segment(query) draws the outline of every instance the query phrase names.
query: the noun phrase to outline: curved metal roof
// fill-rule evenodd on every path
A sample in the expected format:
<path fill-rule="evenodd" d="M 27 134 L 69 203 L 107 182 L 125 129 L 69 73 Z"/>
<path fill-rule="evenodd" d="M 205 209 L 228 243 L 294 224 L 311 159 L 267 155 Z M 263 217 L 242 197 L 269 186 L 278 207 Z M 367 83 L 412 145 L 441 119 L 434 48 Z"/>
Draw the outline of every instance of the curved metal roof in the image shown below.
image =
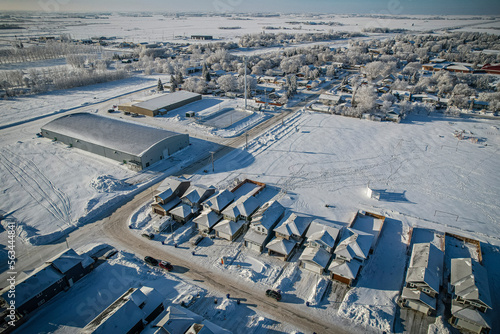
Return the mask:
<path fill-rule="evenodd" d="M 185 136 L 185 135 L 165 130 L 112 118 L 89 113 L 75 113 L 60 117 L 46 124 L 42 127 L 42 131 L 46 130 L 94 144 L 98 145 L 122 152 L 137 156 L 142 156 L 149 149 L 156 144 L 166 139 L 178 136 Z"/>

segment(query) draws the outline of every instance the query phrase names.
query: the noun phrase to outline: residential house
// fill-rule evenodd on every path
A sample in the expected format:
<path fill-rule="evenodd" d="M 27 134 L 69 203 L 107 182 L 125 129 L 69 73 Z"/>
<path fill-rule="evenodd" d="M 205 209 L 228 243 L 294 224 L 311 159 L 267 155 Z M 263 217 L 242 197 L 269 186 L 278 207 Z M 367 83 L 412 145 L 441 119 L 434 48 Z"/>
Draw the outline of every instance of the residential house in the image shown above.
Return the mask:
<path fill-rule="evenodd" d="M 328 268 L 332 280 L 335 280 L 348 285 L 351 286 L 353 282 L 356 278 L 359 272 L 362 265 L 361 261 L 355 259 L 350 261 L 347 261 L 340 259 L 335 258 L 330 264 Z"/>
<path fill-rule="evenodd" d="M 182 224 L 184 224 L 192 218 L 198 211 L 197 209 L 193 208 L 189 205 L 184 203 L 181 203 L 181 204 L 174 208 L 170 210 L 170 214 L 173 220 L 174 220 Z"/>
<path fill-rule="evenodd" d="M 351 228 L 346 228 L 342 234 L 342 237 L 339 243 L 334 252 L 338 260 L 350 261 L 354 259 L 358 260 L 362 263 L 368 258 L 374 237 L 372 234 L 367 233 Z"/>
<path fill-rule="evenodd" d="M 290 240 L 279 238 L 274 238 L 267 244 L 268 254 L 276 256 L 280 258 L 284 261 L 288 261 L 294 253 L 298 247 L 298 242 L 294 240 Z"/>
<path fill-rule="evenodd" d="M 153 326 L 159 329 L 154 334 L 176 334 L 180 333 L 187 334 L 231 334 L 232 332 L 222 328 L 185 308 L 170 306 L 167 309 L 166 314 L 160 317 L 159 321 Z"/>
<path fill-rule="evenodd" d="M 303 241 L 308 228 L 311 222 L 311 218 L 310 217 L 294 213 L 291 213 L 282 220 L 274 230 L 276 237 L 280 239 L 293 240 L 300 243 Z"/>
<path fill-rule="evenodd" d="M 430 314 L 436 310 L 436 297 L 439 292 L 442 282 L 444 253 L 433 244 L 429 242 L 427 243 L 415 243 L 412 248 L 412 253 L 407 272 L 405 284 L 401 297 L 398 302 L 402 307 L 407 307 L 425 314 Z"/>
<path fill-rule="evenodd" d="M 322 93 L 319 97 L 319 102 L 320 102 L 325 105 L 335 105 L 339 104 L 342 100 L 343 99 L 342 95 L 323 94 Z"/>
<path fill-rule="evenodd" d="M 208 199 L 203 203 L 204 207 L 210 209 L 216 213 L 219 214 L 230 204 L 234 201 L 235 198 L 234 193 L 226 189 L 214 195 Z"/>
<path fill-rule="evenodd" d="M 306 241 L 305 243 L 307 247 L 320 248 L 325 249 L 328 253 L 332 253 L 336 242 L 340 234 L 341 228 L 335 225 L 330 222 L 320 219 L 314 219 L 311 223 L 307 231 L 306 236 Z"/>
<path fill-rule="evenodd" d="M 83 262 L 86 255 L 79 255 L 71 248 L 69 248 L 54 257 L 45 263 L 50 264 L 63 275 L 65 276 L 65 280 L 70 288 L 74 283 L 80 279 L 90 271 L 82 265 L 85 263 Z"/>
<path fill-rule="evenodd" d="M 204 201 L 214 194 L 216 190 L 213 186 L 208 187 L 201 185 L 192 185 L 181 198 L 182 202 L 190 206 L 198 211 L 201 209 L 202 203 Z"/>
<path fill-rule="evenodd" d="M 152 210 L 153 212 L 162 216 L 165 216 L 169 214 L 171 209 L 175 207 L 181 202 L 180 197 L 182 197 L 187 190 L 190 186 L 190 182 L 181 178 L 168 177 L 159 185 L 156 191 L 154 198 L 154 202 L 152 205 Z"/>
<path fill-rule="evenodd" d="M 488 309 L 492 309 L 492 305 L 487 274 L 487 270 L 476 261 L 470 258 L 453 258 L 451 261 L 450 285 L 449 290 L 452 296 L 452 315 L 448 322 L 455 327 L 477 333 L 487 333 L 491 328 L 488 317 L 484 314 Z"/>
<path fill-rule="evenodd" d="M 232 203 L 222 211 L 223 218 L 234 221 L 243 220 L 249 220 L 253 213 L 260 207 L 260 203 L 255 197 L 250 195 L 247 195 L 243 197 Z"/>
<path fill-rule="evenodd" d="M 215 231 L 217 237 L 225 239 L 231 241 L 233 241 L 239 237 L 244 231 L 245 227 L 247 224 L 247 220 L 239 220 L 235 221 L 227 219 L 224 219 L 215 225 L 213 228 Z"/>
<path fill-rule="evenodd" d="M 199 216 L 192 220 L 197 226 L 197 228 L 200 234 L 209 234 L 212 230 L 213 227 L 221 220 L 222 220 L 222 216 L 221 215 L 216 213 L 216 212 L 209 209 L 205 209 Z"/>
<path fill-rule="evenodd" d="M 272 237 L 272 230 L 283 216 L 285 211 L 284 207 L 279 202 L 272 200 L 267 202 L 253 215 L 249 230 L 247 232 L 244 237 L 244 245 L 248 248 L 256 251 L 260 253 L 262 252 L 264 248 Z"/>
<path fill-rule="evenodd" d="M 304 269 L 320 274 L 322 274 L 327 266 L 331 258 L 332 254 L 322 247 L 306 247 L 299 259 Z"/>
<path fill-rule="evenodd" d="M 95 318 L 81 330 L 81 334 L 94 333 L 127 333 L 125 334 L 139 333 L 144 329 L 145 325 L 157 317 L 164 309 L 163 302 L 164 298 L 155 288 L 146 287 L 139 288 L 130 288 L 121 296 Z"/>

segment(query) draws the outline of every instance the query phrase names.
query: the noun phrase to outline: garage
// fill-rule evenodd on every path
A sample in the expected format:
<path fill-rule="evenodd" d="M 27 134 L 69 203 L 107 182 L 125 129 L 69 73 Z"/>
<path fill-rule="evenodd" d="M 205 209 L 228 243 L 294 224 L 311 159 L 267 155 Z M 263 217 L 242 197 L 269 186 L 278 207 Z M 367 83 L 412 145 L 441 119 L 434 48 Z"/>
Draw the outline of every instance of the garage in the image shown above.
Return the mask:
<path fill-rule="evenodd" d="M 323 268 L 310 262 L 303 262 L 303 268 L 310 271 L 318 274 L 322 274 L 323 270 Z"/>

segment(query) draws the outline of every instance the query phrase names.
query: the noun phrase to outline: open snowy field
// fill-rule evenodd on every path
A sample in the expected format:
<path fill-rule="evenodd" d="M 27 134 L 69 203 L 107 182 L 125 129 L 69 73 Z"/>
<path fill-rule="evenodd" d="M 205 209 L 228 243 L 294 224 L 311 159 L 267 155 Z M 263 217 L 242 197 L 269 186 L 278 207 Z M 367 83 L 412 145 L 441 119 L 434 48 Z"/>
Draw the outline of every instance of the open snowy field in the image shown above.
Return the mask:
<path fill-rule="evenodd" d="M 116 37 L 131 42 L 181 42 L 190 39 L 190 35 L 212 35 L 216 40 L 233 41 L 246 34 L 266 32 L 285 33 L 309 33 L 335 31 L 362 32 L 363 29 L 377 28 L 404 29 L 416 32 L 463 27 L 464 30 L 473 31 L 484 26 L 490 27 L 489 32 L 498 34 L 499 21 L 488 21 L 489 17 L 451 16 L 432 17 L 420 15 L 391 16 L 386 13 L 376 13 L 372 16 L 337 15 L 284 14 L 279 16 L 265 17 L 257 17 L 238 14 L 223 16 L 165 16 L 158 14 L 154 14 L 143 16 L 129 16 L 116 13 L 98 18 L 91 16 L 73 18 L 53 16 L 42 17 L 32 21 L 28 20 L 21 24 L 26 29 L 16 29 L 2 30 L 0 34 L 1 38 L 12 38 L 16 35 L 21 36 L 57 35 L 67 33 L 76 39 L 86 39 L 96 36 Z"/>

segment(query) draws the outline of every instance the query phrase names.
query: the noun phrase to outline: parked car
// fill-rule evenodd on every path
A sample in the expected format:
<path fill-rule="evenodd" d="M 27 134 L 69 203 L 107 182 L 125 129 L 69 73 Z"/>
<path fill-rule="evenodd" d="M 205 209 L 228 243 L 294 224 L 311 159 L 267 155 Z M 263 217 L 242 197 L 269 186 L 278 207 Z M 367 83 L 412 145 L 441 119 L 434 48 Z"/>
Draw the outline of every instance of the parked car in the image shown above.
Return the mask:
<path fill-rule="evenodd" d="M 150 256 L 146 256 L 144 259 L 145 262 L 150 265 L 154 266 L 158 266 L 158 260 L 157 260 Z"/>
<path fill-rule="evenodd" d="M 199 236 L 193 241 L 193 245 L 198 245 L 204 238 L 204 237 L 200 235 L 201 236 Z"/>
<path fill-rule="evenodd" d="M 276 301 L 280 301 L 282 296 L 281 297 L 281 293 L 279 291 L 271 290 L 273 289 L 270 289 L 266 290 L 266 296 L 270 297 L 271 298 L 276 299 Z"/>
<path fill-rule="evenodd" d="M 115 255 L 118 251 L 114 248 L 109 250 L 105 253 L 104 253 L 102 257 L 105 259 L 108 259 Z"/>
<path fill-rule="evenodd" d="M 111 113 L 115 112 L 115 109 L 107 109 L 109 110 L 106 112 Z"/>
<path fill-rule="evenodd" d="M 142 233 L 141 236 L 146 238 L 150 240 L 154 239 L 154 234 L 152 233 Z"/>
<path fill-rule="evenodd" d="M 132 112 L 126 111 L 124 111 L 124 115 L 130 115 L 131 113 Z"/>
<path fill-rule="evenodd" d="M 174 270 L 173 269 L 173 268 L 172 264 L 166 261 L 160 261 L 159 263 L 159 267 L 160 267 L 168 271 Z"/>

